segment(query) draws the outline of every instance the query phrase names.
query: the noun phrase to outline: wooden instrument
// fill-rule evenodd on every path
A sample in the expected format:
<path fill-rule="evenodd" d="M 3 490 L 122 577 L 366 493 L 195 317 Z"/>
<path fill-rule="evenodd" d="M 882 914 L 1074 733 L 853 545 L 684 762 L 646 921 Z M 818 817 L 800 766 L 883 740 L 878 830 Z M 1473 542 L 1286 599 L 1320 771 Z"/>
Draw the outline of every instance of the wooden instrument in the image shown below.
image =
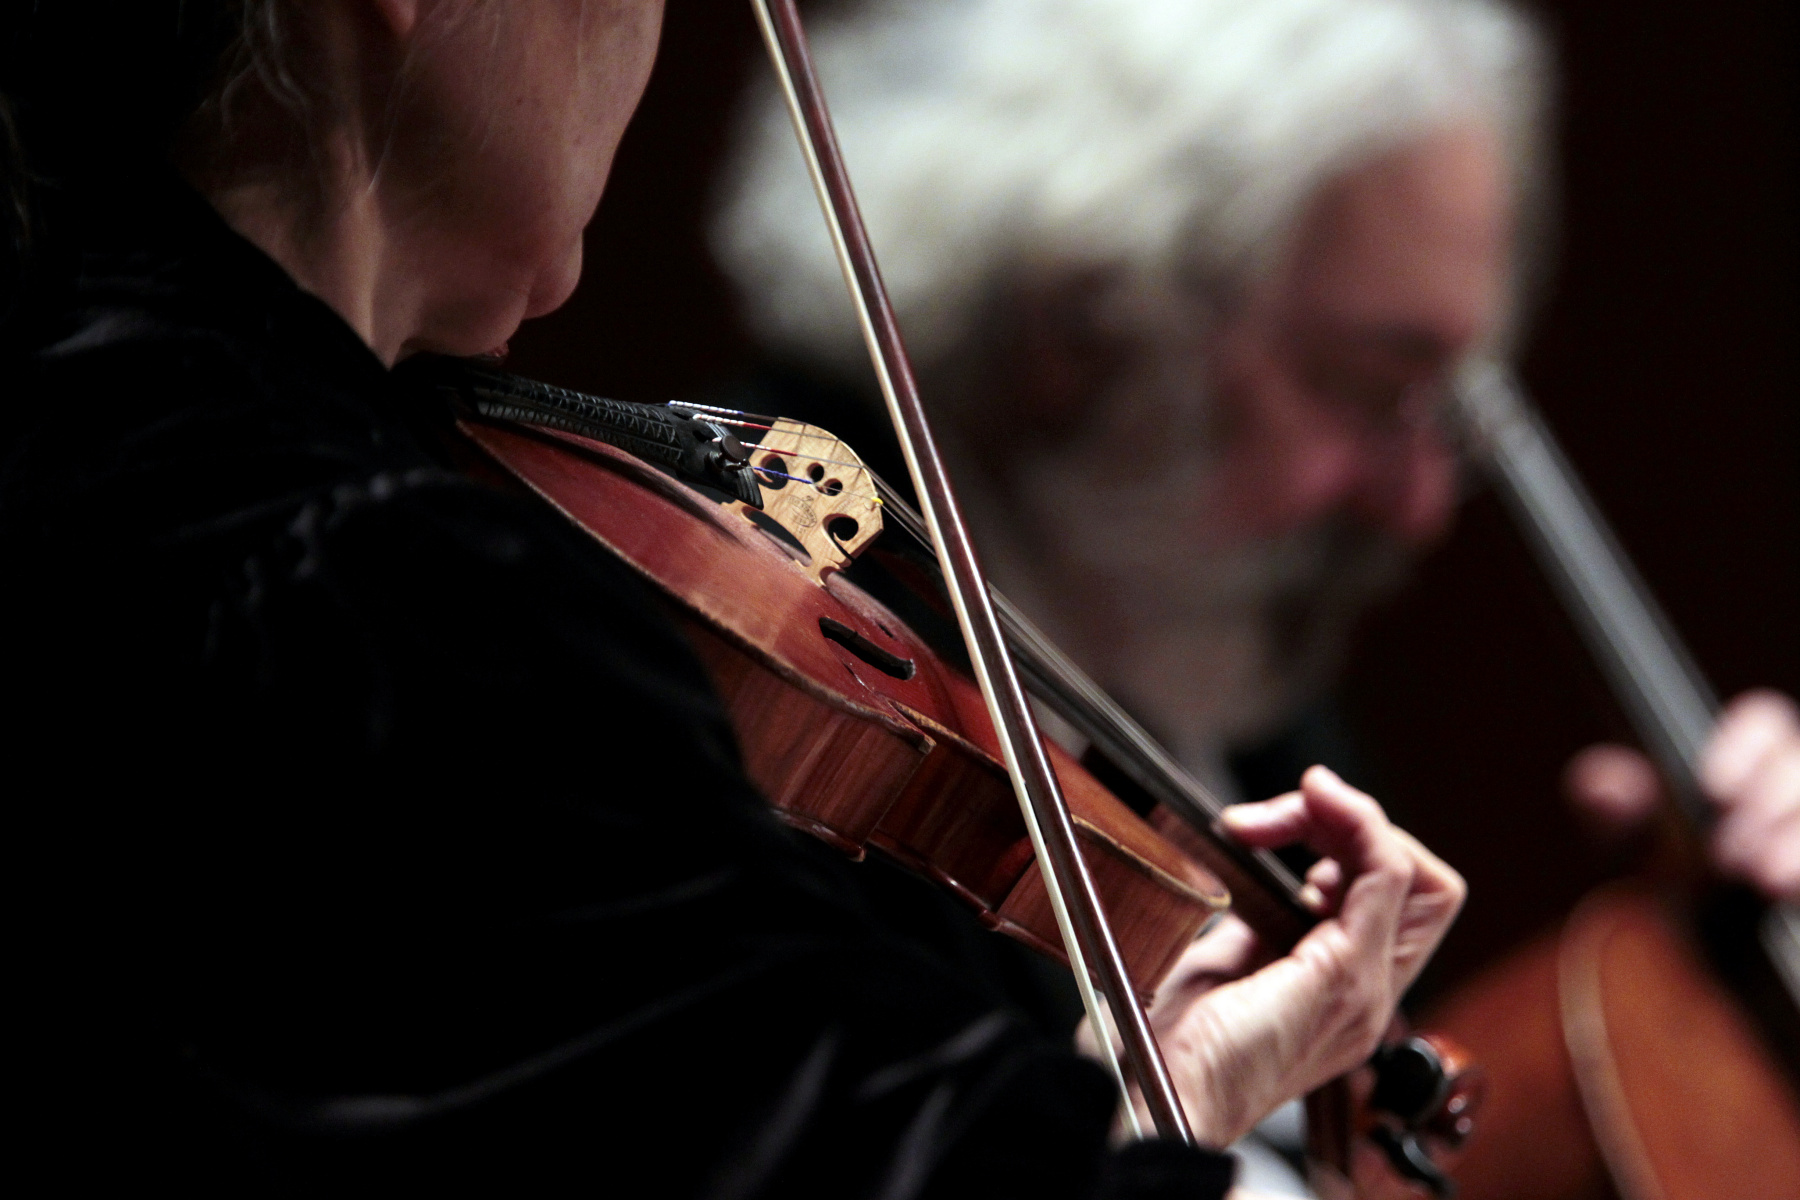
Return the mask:
<path fill-rule="evenodd" d="M 889 524 L 929 551 L 919 516 L 847 446 L 820 427 L 697 406 L 620 404 L 513 377 L 479 364 L 414 359 L 407 367 L 456 399 L 462 434 L 494 462 L 632 565 L 668 597 L 713 678 L 738 731 L 749 773 L 785 821 L 858 858 L 872 849 L 945 886 L 992 928 L 1067 963 L 1054 912 L 979 695 L 949 646 L 935 645 L 851 579 L 855 561 Z M 1022 676 L 1037 699 L 1094 740 L 1086 762 L 1139 794 L 1133 807 L 1055 743 L 1045 743 L 1137 996 L 1146 998 L 1194 936 L 1230 903 L 1276 953 L 1288 949 L 1314 922 L 1295 876 L 1274 856 L 1233 843 L 1215 829 L 1220 803 L 999 593 L 989 592 Z M 1319 1170 L 1361 1180 L 1366 1197 L 1394 1191 L 1390 1163 L 1408 1179 L 1441 1179 L 1441 1158 L 1467 1136 L 1479 1099 L 1480 1075 L 1454 1045 L 1428 1035 L 1385 1046 L 1354 1098 L 1347 1085 L 1318 1097 Z M 733 430 L 756 430 L 755 445 L 738 442 Z"/>
<path fill-rule="evenodd" d="M 935 880 L 972 906 L 986 924 L 1066 962 L 1044 881 L 1011 791 L 997 739 L 977 689 L 887 609 L 838 574 L 840 549 L 824 561 L 805 558 L 752 522 L 611 446 L 563 433 L 545 434 L 465 419 L 462 428 L 470 439 L 589 534 L 631 564 L 674 603 L 738 730 L 749 775 L 784 820 L 859 859 L 872 847 Z M 1050 755 L 1137 994 L 1146 996 L 1211 917 L 1229 902 L 1224 888 L 1051 744 Z M 811 488 L 820 527 L 862 500 L 849 488 L 835 498 Z M 834 439 L 820 443 L 819 457 L 844 463 L 847 450 Z M 783 460 L 802 469 L 817 462 L 791 454 Z M 880 526 L 864 524 L 858 538 L 872 538 Z"/>
<path fill-rule="evenodd" d="M 1487 972 L 1441 1005 L 1432 1019 L 1480 1054 L 1493 1076 L 1483 1135 L 1458 1172 L 1468 1197 L 1566 1200 L 1615 1192 L 1626 1200 L 1800 1196 L 1800 913 L 1712 881 L 1701 867 L 1698 846 L 1713 817 L 1697 780 L 1699 758 L 1717 716 L 1717 702 L 1565 460 L 1548 429 L 1509 376 L 1492 364 L 1474 364 L 1456 388 L 1458 416 L 1668 784 L 1677 821 L 1689 844 L 1684 872 L 1604 887 L 1583 900 L 1560 929 Z"/>
<path fill-rule="evenodd" d="M 971 905 L 985 923 L 1068 962 L 1103 1051 L 1112 1052 L 1111 1028 L 1127 1052 L 1115 1078 L 1138 1086 L 1161 1137 L 1192 1140 L 1140 1002 L 1235 889 L 1240 910 L 1277 954 L 1314 923 L 1297 879 L 1270 854 L 1240 848 L 1213 828 L 1221 806 L 982 579 L 937 454 L 841 161 L 792 0 L 751 0 L 794 119 L 922 508 L 916 513 L 826 430 L 773 419 L 757 422 L 759 444 L 747 449 L 726 426 L 747 427 L 741 416 L 679 405 L 658 415 L 480 371 L 450 384 L 469 408 L 460 429 L 487 456 L 636 568 L 674 604 L 736 723 L 750 775 L 787 821 L 858 857 L 872 848 L 938 881 Z M 971 679 L 842 572 L 889 518 L 924 545 L 955 616 Z M 1473 1093 L 1455 1081 L 1461 1058 L 1417 1041 L 1411 1064 L 1429 1060 L 1430 1085 L 1407 1092 L 1407 1110 L 1361 1120 L 1400 1169 L 1441 1180 L 1419 1140 L 1446 1107 L 1445 1137 L 1466 1135 Z M 1026 687 L 1087 735 L 1111 766 L 1181 823 L 1191 858 L 1035 729 Z M 1357 1132 L 1348 1126 L 1337 1145 L 1344 1179 Z M 717 493 L 697 492 L 665 470 Z"/>
<path fill-rule="evenodd" d="M 1160 1136 L 1188 1144 L 1193 1140 L 1184 1112 L 1077 843 L 1073 821 L 1014 665 L 917 389 L 915 378 L 855 196 L 794 0 L 751 0 L 751 7 L 769 53 L 873 367 L 914 488 L 976 683 L 986 704 L 1082 1002 L 1122 1097 L 1135 1082 Z M 1139 1133 L 1135 1107 L 1125 1106 L 1127 1123 Z M 1125 1056 L 1122 1064 L 1112 1045 L 1115 1031 Z"/>

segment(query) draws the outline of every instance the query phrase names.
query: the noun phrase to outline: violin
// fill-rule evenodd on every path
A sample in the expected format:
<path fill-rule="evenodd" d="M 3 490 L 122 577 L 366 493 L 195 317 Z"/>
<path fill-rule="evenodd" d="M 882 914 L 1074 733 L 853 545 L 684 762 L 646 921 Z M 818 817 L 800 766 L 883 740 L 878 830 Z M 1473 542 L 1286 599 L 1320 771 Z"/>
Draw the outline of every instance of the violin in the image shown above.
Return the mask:
<path fill-rule="evenodd" d="M 1454 388 L 1455 415 L 1664 778 L 1670 795 L 1663 870 L 1601 887 L 1581 900 L 1562 926 L 1476 978 L 1438 1006 L 1433 1020 L 1480 1053 L 1492 1072 L 1483 1136 L 1457 1171 L 1466 1196 L 1574 1200 L 1614 1193 L 1629 1200 L 1800 1195 L 1800 911 L 1718 883 L 1703 866 L 1703 837 L 1713 818 L 1698 781 L 1698 761 L 1718 715 L 1716 698 L 1519 385 L 1495 364 L 1476 363 Z"/>
<path fill-rule="evenodd" d="M 649 406 L 610 401 L 523 379 L 482 364 L 419 358 L 407 369 L 453 400 L 459 432 L 487 463 L 540 497 L 635 568 L 664 595 L 710 674 L 738 733 L 748 774 L 784 821 L 859 860 L 872 850 L 947 888 L 991 928 L 1068 965 L 1048 891 L 981 698 L 962 664 L 850 578 L 850 569 L 888 526 L 928 547 L 918 514 L 845 443 L 816 425 L 692 405 Z M 1037 700 L 1092 738 L 1093 748 L 1080 761 L 1051 741 L 1044 742 L 1136 994 L 1146 1000 L 1192 939 L 1230 905 L 1276 950 L 1288 949 L 1314 922 L 1297 878 L 1272 854 L 1245 849 L 1216 830 L 1219 802 L 996 590 L 989 589 L 1022 677 Z M 1482 1075 L 1450 1039 L 1428 1033 L 1384 1045 L 1368 1078 L 1314 1097 L 1315 1171 L 1363 1180 L 1359 1195 L 1401 1194 L 1407 1181 L 1441 1182 L 1448 1152 L 1466 1140 L 1481 1097 Z M 1143 793 L 1129 805 L 1097 773 Z M 1137 814 L 1148 796 L 1157 804 L 1148 821 Z"/>
<path fill-rule="evenodd" d="M 748 774 L 784 821 L 859 860 L 873 848 L 946 887 L 992 928 L 1066 962 L 1049 897 L 978 689 L 892 612 L 841 575 L 842 569 L 882 528 L 868 473 L 848 447 L 818 428 L 784 421 L 765 434 L 757 451 L 769 499 L 755 507 L 738 498 L 722 506 L 614 446 L 560 430 L 534 430 L 464 415 L 460 430 L 475 446 L 643 575 L 673 602 L 684 630 L 710 674 L 738 733 Z M 1146 997 L 1206 923 L 1230 902 L 1225 886 L 1142 820 L 1052 742 L 1049 752 L 1136 991 Z"/>
<path fill-rule="evenodd" d="M 1189 943 L 1231 904 L 1280 952 L 1315 922 L 1299 881 L 1271 855 L 1237 846 L 1214 827 L 1221 806 L 984 581 L 964 532 L 853 200 L 792 0 L 752 0 L 798 130 L 921 504 L 916 511 L 839 440 L 817 427 L 684 405 L 626 405 L 538 384 L 472 364 L 438 364 L 435 381 L 459 403 L 458 430 L 484 461 L 538 495 L 638 571 L 666 597 L 711 676 L 739 735 L 747 771 L 783 819 L 857 859 L 874 850 L 937 882 L 970 905 L 983 923 L 1068 964 L 1104 1056 L 1118 1039 L 1125 1061 L 1108 1061 L 1122 1090 L 1135 1083 L 1161 1136 L 1192 1140 L 1141 1005 Z M 1380 1055 L 1367 1106 L 1319 1107 L 1320 1167 L 1348 1183 L 1357 1146 L 1365 1141 L 1403 1173 L 1441 1191 L 1446 1181 L 1425 1140 L 1461 1141 L 1479 1097 L 1479 1078 L 1446 1043 L 1414 1038 Z M 960 631 L 966 663 L 939 650 L 844 572 L 890 520 L 922 545 Z M 1098 753 L 1152 800 L 1186 841 L 1178 845 L 1037 729 L 1026 691 L 1089 735 Z M 737 434 L 755 427 L 754 448 Z"/>

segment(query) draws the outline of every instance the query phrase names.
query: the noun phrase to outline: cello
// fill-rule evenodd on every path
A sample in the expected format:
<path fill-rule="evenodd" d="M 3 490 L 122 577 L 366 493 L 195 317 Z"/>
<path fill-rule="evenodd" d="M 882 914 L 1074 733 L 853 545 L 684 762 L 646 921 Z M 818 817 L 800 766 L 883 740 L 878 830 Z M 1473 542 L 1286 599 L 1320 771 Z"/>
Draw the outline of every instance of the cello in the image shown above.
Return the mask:
<path fill-rule="evenodd" d="M 1449 996 L 1431 1016 L 1492 1064 L 1484 1138 L 1461 1165 L 1458 1176 L 1470 1197 L 1563 1200 L 1615 1193 L 1625 1200 L 1790 1196 L 1800 1191 L 1800 912 L 1716 881 L 1702 866 L 1701 841 L 1713 817 L 1698 780 L 1699 757 L 1717 717 L 1718 702 L 1519 385 L 1498 365 L 1471 363 L 1452 393 L 1459 423 L 1666 782 L 1669 799 L 1661 869 L 1590 892 L 1556 931 L 1519 951 Z"/>

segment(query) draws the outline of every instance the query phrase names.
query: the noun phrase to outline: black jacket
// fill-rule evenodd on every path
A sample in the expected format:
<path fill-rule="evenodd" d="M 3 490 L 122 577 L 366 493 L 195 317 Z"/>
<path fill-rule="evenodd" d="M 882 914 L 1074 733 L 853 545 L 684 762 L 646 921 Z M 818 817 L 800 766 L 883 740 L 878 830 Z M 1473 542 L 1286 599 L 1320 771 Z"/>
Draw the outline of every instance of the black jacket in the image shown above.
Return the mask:
<path fill-rule="evenodd" d="M 1113 1099 L 1099 1070 L 949 969 L 945 957 L 873 901 L 862 871 L 779 825 L 742 775 L 730 727 L 690 651 L 638 579 L 545 506 L 466 478 L 440 450 L 430 404 L 409 394 L 346 325 L 178 184 L 163 180 L 73 233 L 8 327 L 0 412 L 0 551 L 5 580 L 8 807 L 22 931 L 14 977 L 29 1014 L 19 1026 L 28 1127 L 16 1151 L 72 1183 L 165 1183 L 191 1193 L 273 1194 L 440 1188 L 527 1193 L 565 1187 L 668 1196 L 1222 1195 L 1230 1160 L 1149 1144 L 1120 1159 L 1102 1150 Z"/>

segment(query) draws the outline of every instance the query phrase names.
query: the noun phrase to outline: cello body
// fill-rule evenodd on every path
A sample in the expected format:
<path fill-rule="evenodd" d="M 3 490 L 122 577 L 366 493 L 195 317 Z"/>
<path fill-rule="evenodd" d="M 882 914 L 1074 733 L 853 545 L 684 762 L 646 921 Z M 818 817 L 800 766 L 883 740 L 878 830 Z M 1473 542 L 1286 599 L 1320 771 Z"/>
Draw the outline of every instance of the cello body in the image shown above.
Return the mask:
<path fill-rule="evenodd" d="M 1484 1058 L 1492 1081 L 1482 1134 L 1458 1172 L 1468 1196 L 1541 1200 L 1616 1195 L 1626 1200 L 1800 1196 L 1800 968 L 1777 965 L 1785 958 L 1800 962 L 1800 937 L 1779 909 L 1711 881 L 1702 852 L 1714 814 L 1700 784 L 1700 759 L 1719 715 L 1718 701 L 1521 387 L 1502 367 L 1475 361 L 1452 390 L 1465 433 L 1661 773 L 1670 799 L 1659 876 L 1601 887 L 1585 897 L 1558 930 L 1521 950 L 1448 998 L 1433 1017 Z"/>
<path fill-rule="evenodd" d="M 1558 930 L 1529 943 L 1451 995 L 1430 1014 L 1430 1020 L 1482 1058 L 1491 1082 L 1478 1136 L 1454 1172 L 1467 1200 L 1761 1200 L 1800 1195 L 1800 1098 L 1751 1014 L 1707 962 L 1685 907 L 1651 886 L 1633 881 L 1602 887 L 1586 896 Z"/>

